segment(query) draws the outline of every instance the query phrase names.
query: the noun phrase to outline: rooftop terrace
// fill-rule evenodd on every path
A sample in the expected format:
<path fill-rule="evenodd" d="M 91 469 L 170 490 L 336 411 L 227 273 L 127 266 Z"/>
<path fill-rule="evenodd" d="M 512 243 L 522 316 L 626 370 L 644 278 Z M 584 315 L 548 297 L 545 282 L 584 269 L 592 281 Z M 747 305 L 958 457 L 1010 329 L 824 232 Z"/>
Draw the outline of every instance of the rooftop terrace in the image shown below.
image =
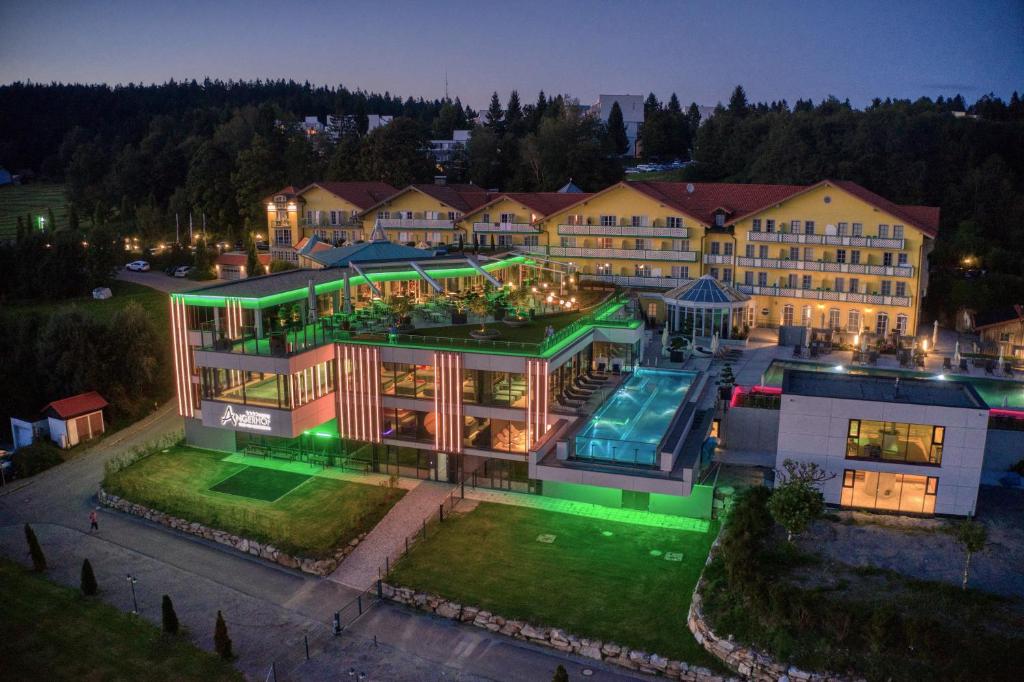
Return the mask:
<path fill-rule="evenodd" d="M 782 395 L 791 395 L 908 404 L 987 410 L 988 406 L 971 384 L 930 379 L 901 378 L 827 373 L 786 369 L 783 376 Z"/>

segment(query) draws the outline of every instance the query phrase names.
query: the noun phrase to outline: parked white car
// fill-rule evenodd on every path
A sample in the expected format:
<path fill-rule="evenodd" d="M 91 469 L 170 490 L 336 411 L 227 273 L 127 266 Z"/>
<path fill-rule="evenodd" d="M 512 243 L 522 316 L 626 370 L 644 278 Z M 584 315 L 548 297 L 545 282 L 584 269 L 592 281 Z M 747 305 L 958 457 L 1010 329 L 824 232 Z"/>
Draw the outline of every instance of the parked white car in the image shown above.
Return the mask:
<path fill-rule="evenodd" d="M 188 265 L 182 265 L 177 268 L 174 272 L 174 277 L 182 278 L 187 277 L 190 272 L 192 271 L 193 267 Z"/>
<path fill-rule="evenodd" d="M 150 270 L 150 266 L 149 262 L 142 260 L 139 260 L 128 263 L 125 268 L 130 271 L 135 271 L 144 272 Z"/>

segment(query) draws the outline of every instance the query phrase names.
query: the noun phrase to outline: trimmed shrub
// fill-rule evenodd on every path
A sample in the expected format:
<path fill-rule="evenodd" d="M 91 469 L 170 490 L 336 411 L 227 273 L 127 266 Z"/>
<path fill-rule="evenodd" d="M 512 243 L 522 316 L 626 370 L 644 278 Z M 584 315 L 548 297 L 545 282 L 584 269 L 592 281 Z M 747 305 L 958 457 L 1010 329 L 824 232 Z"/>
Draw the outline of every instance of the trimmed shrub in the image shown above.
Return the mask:
<path fill-rule="evenodd" d="M 232 642 L 228 635 L 226 624 L 220 611 L 218 609 L 214 636 L 215 652 L 222 658 L 226 660 L 233 658 L 232 646 Z"/>
<path fill-rule="evenodd" d="M 161 611 L 162 609 L 162 623 L 163 631 L 168 634 L 175 635 L 179 633 L 179 622 L 171 600 L 169 596 L 165 594 L 162 598 Z"/>
<path fill-rule="evenodd" d="M 97 594 L 98 590 L 98 586 L 90 561 L 84 558 L 81 570 L 80 581 L 80 587 L 83 594 L 87 596 L 93 596 Z"/>
<path fill-rule="evenodd" d="M 25 523 L 24 530 L 33 565 L 33 569 L 37 572 L 44 572 L 47 568 L 46 560 L 36 535 L 30 525 Z"/>

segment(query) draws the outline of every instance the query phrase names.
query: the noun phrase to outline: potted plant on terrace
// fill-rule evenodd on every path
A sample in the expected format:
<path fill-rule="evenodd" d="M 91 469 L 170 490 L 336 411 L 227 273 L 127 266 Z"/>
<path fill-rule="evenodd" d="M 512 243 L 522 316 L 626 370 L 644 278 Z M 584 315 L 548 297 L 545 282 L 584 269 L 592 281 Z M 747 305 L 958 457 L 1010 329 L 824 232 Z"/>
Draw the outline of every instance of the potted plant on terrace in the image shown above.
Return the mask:
<path fill-rule="evenodd" d="M 408 297 L 402 296 L 400 297 L 396 296 L 389 300 L 389 307 L 391 314 L 395 317 L 395 321 L 398 331 L 404 333 L 414 329 L 411 319 L 410 314 L 413 308 L 412 300 Z"/>
<path fill-rule="evenodd" d="M 505 318 L 504 322 L 508 325 L 514 327 L 526 326 L 530 322 L 526 305 L 529 299 L 529 293 L 525 287 L 519 287 L 510 290 L 507 299 L 509 305 L 512 306 L 512 316 Z"/>
<path fill-rule="evenodd" d="M 468 322 L 468 316 L 467 312 L 469 307 L 469 301 L 464 298 L 456 298 L 453 302 L 453 308 L 451 314 L 451 322 L 454 324 L 464 324 Z"/>
<path fill-rule="evenodd" d="M 491 303 L 485 294 L 473 298 L 469 302 L 469 310 L 475 315 L 481 318 L 479 329 L 471 331 L 470 334 L 473 338 L 480 339 L 486 339 L 495 338 L 501 333 L 494 329 L 487 329 L 486 324 L 486 320 L 491 311 Z"/>

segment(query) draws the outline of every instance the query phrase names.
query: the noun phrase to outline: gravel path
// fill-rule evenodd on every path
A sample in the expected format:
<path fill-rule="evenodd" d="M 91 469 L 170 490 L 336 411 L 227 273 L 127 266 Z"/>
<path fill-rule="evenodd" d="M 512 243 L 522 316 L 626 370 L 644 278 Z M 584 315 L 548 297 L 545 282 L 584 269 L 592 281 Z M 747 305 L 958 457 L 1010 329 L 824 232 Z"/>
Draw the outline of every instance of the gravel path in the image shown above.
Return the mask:
<path fill-rule="evenodd" d="M 437 515 L 440 505 L 455 486 L 431 481 L 421 481 L 417 486 L 404 495 L 356 548 L 328 578 L 333 581 L 361 591 L 370 588 L 379 576 L 379 569 L 385 565 L 386 557 L 393 561 L 404 547 L 405 539 L 422 527 L 424 519 L 433 514 Z"/>

